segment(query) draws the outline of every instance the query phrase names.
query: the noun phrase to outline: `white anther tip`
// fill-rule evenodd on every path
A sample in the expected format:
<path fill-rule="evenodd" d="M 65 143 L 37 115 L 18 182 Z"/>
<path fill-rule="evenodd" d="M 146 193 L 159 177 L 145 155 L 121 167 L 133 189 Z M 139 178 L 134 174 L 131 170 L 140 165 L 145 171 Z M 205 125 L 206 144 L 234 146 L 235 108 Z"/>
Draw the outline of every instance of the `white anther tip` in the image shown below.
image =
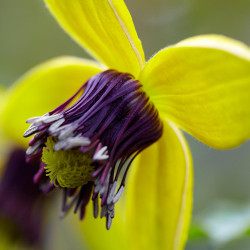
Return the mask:
<path fill-rule="evenodd" d="M 30 146 L 26 151 L 26 155 L 28 155 L 32 154 L 33 150 Z"/>
<path fill-rule="evenodd" d="M 50 125 L 49 130 L 49 132 L 53 133 L 65 120 L 66 119 L 62 118 L 61 119 Z"/>
<path fill-rule="evenodd" d="M 108 231 L 111 227 L 112 223 L 112 219 L 110 215 L 108 214 L 106 217 L 106 228 Z"/>
<path fill-rule="evenodd" d="M 99 193 L 102 187 L 99 183 L 98 185 L 96 185 L 94 189 L 94 193 Z"/>
<path fill-rule="evenodd" d="M 32 117 L 28 119 L 27 118 L 26 123 L 33 123 L 40 119 L 42 117 Z"/>
<path fill-rule="evenodd" d="M 105 205 L 101 207 L 101 212 L 100 216 L 102 219 L 105 215 L 106 217 L 107 210 L 107 206 Z"/>
<path fill-rule="evenodd" d="M 37 131 L 38 127 L 32 124 L 31 124 L 27 130 L 25 131 L 23 136 L 26 137 L 30 136 L 30 135 L 36 131 Z"/>
<path fill-rule="evenodd" d="M 71 137 L 66 140 L 67 141 L 67 145 L 66 149 L 82 146 L 86 146 L 90 145 L 91 141 L 90 142 L 89 138 L 80 136 L 75 136 L 77 137 Z"/>
<path fill-rule="evenodd" d="M 30 155 L 34 153 L 39 147 L 41 145 L 41 141 L 40 140 L 36 142 L 35 141 L 34 145 L 30 146 L 26 151 L 26 155 Z"/>
<path fill-rule="evenodd" d="M 124 186 L 121 186 L 120 188 L 114 197 L 113 202 L 114 203 L 118 202 L 122 195 L 124 190 Z"/>
<path fill-rule="evenodd" d="M 65 217 L 66 213 L 67 212 L 61 211 L 59 215 L 59 219 L 63 219 Z"/>
<path fill-rule="evenodd" d="M 93 212 L 94 218 L 97 218 L 99 213 L 99 208 L 98 199 L 98 195 L 97 198 L 96 197 L 93 201 Z"/>
<path fill-rule="evenodd" d="M 65 141 L 60 141 L 56 143 L 53 148 L 54 151 L 57 151 L 65 147 L 67 144 Z"/>
<path fill-rule="evenodd" d="M 66 125 L 62 127 L 63 129 L 60 133 L 58 137 L 59 140 L 63 140 L 73 135 L 73 132 L 78 126 L 77 122 L 76 124 L 68 125 Z"/>
<path fill-rule="evenodd" d="M 111 204 L 114 198 L 115 193 L 117 185 L 117 181 L 115 181 L 112 185 L 111 190 L 110 188 L 109 194 L 107 199 L 107 203 L 108 205 Z"/>
<path fill-rule="evenodd" d="M 59 119 L 64 117 L 63 116 L 62 114 L 57 114 L 53 115 L 50 116 L 48 115 L 46 116 L 44 116 L 40 119 L 45 123 L 49 123 L 59 120 Z"/>
<path fill-rule="evenodd" d="M 93 157 L 93 160 L 107 160 L 109 157 L 107 149 L 107 146 L 102 147 L 98 152 L 97 151 Z"/>

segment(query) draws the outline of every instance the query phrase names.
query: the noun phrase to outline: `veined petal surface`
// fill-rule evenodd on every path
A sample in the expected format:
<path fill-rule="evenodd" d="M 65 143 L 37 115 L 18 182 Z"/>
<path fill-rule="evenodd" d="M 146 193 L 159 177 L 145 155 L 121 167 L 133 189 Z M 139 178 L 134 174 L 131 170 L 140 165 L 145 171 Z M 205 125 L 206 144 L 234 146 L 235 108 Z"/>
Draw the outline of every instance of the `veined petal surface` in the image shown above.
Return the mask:
<path fill-rule="evenodd" d="M 65 31 L 77 42 L 82 46 L 94 57 L 102 62 L 109 67 L 119 71 L 132 73 L 136 78 L 145 62 L 143 48 L 135 30 L 133 22 L 129 12 L 123 0 L 76 0 L 72 1 L 66 0 L 45 0 L 45 2 L 55 18 Z"/>
<path fill-rule="evenodd" d="M 192 190 L 193 180 L 192 169 L 192 162 L 190 152 L 182 133 L 172 124 L 164 123 L 164 132 L 162 138 L 157 142 L 144 151 L 136 158 L 135 163 L 131 168 L 126 185 L 128 190 L 127 195 L 126 219 L 128 239 L 132 246 L 131 249 L 156 250 L 177 250 L 184 249 L 191 217 L 192 203 Z"/>
<path fill-rule="evenodd" d="M 23 138 L 23 134 L 28 127 L 28 126 L 25 122 L 28 118 L 43 115 L 52 110 L 67 100 L 91 77 L 101 71 L 100 65 L 90 60 L 85 60 L 73 57 L 61 57 L 59 58 L 53 59 L 34 68 L 27 73 L 20 79 L 6 92 L 4 97 L 1 101 L 1 110 L 0 114 L 1 122 L 1 126 L 6 134 L 17 142 L 26 147 L 28 140 Z"/>
<path fill-rule="evenodd" d="M 250 138 L 250 52 L 249 47 L 237 41 L 221 36 L 209 35 L 207 36 L 199 36 L 185 40 L 174 46 L 167 47 L 159 52 L 152 58 L 147 63 L 140 77 L 141 82 L 144 84 L 144 89 L 149 95 L 161 114 L 174 122 L 179 126 L 206 144 L 217 149 L 226 149 L 238 146 L 238 145 Z"/>

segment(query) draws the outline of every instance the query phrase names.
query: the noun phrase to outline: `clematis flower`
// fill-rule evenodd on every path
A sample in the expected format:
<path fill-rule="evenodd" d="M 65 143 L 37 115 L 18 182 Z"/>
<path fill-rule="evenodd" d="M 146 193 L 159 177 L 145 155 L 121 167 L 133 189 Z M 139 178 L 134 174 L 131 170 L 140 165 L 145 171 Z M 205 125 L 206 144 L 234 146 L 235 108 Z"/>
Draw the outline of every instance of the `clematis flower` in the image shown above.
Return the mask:
<path fill-rule="evenodd" d="M 64 0 L 45 0 L 48 8 L 61 26 L 70 36 L 90 53 L 98 62 L 71 57 L 65 57 L 54 59 L 34 68 L 18 81 L 6 97 L 8 105 L 3 105 L 2 120 L 6 133 L 25 145 L 28 142 L 20 137 L 21 132 L 27 137 L 33 135 L 26 153 L 29 160 L 41 159 L 42 163 L 35 179 L 39 183 L 46 173 L 50 188 L 60 187 L 63 191 L 62 217 L 73 205 L 75 213 L 79 211 L 81 220 L 85 214 L 85 208 L 92 197 L 95 217 L 99 215 L 98 208 L 101 207 L 100 217 L 106 217 L 106 228 L 110 229 L 114 213 L 114 206 L 121 196 L 127 182 L 127 200 L 125 207 L 125 221 L 134 249 L 183 249 L 191 216 L 192 198 L 192 162 L 190 152 L 180 129 L 184 130 L 209 146 L 218 149 L 228 149 L 240 145 L 250 137 L 250 112 L 249 108 L 250 94 L 250 52 L 247 46 L 237 41 L 219 35 L 207 35 L 190 38 L 175 45 L 164 48 L 146 62 L 142 46 L 136 32 L 130 15 L 123 1 L 107 0 L 103 1 L 83 0 L 68 1 Z M 23 123 L 24 118 L 32 125 L 27 129 Z M 132 169 L 126 183 L 125 180 L 129 169 Z"/>

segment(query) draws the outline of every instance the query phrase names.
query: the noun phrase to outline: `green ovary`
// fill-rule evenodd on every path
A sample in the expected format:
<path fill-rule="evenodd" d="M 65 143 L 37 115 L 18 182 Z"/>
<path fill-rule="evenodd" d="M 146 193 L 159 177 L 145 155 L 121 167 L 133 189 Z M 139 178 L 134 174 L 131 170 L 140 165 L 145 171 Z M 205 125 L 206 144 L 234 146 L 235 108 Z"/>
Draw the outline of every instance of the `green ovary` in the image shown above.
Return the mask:
<path fill-rule="evenodd" d="M 42 161 L 46 164 L 45 170 L 46 174 L 50 178 L 52 183 L 57 186 L 68 188 L 75 188 L 84 185 L 88 183 L 88 181 L 93 181 L 91 176 L 94 170 L 94 166 L 91 165 L 93 159 L 86 153 L 82 153 L 80 150 L 76 149 L 54 151 L 53 148 L 55 144 L 51 136 L 47 140 L 46 145 L 43 149 Z"/>

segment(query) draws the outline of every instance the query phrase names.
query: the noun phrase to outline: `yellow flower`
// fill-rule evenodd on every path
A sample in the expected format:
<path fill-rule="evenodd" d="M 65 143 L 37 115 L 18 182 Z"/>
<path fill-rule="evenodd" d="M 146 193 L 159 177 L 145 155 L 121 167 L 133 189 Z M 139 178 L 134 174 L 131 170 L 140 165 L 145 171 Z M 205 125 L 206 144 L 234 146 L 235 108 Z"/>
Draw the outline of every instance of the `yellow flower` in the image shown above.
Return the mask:
<path fill-rule="evenodd" d="M 112 244 L 109 249 L 117 249 L 117 244 L 128 241 L 131 249 L 184 249 L 191 215 L 192 199 L 192 163 L 189 149 L 179 128 L 183 129 L 207 145 L 217 149 L 229 149 L 239 145 L 249 138 L 250 132 L 250 55 L 249 48 L 244 44 L 222 36 L 210 35 L 194 37 L 163 49 L 145 63 L 143 48 L 137 35 L 130 15 L 123 1 L 119 0 L 45 0 L 48 8 L 65 31 L 101 63 L 72 57 L 64 57 L 51 60 L 33 69 L 20 79 L 6 96 L 5 104 L 2 105 L 2 125 L 10 137 L 27 146 L 27 141 L 20 136 L 27 129 L 23 121 L 33 116 L 42 115 L 59 105 L 73 94 L 86 82 L 107 69 L 113 69 L 117 72 L 129 73 L 143 85 L 143 89 L 158 112 L 163 126 L 163 135 L 158 141 L 138 155 L 133 163 L 127 183 L 127 203 L 122 206 L 125 212 L 125 219 L 116 220 L 111 231 L 100 240 L 96 239 L 101 229 L 87 218 L 85 222 L 85 232 L 94 248 L 101 249 L 113 234 Z"/>

